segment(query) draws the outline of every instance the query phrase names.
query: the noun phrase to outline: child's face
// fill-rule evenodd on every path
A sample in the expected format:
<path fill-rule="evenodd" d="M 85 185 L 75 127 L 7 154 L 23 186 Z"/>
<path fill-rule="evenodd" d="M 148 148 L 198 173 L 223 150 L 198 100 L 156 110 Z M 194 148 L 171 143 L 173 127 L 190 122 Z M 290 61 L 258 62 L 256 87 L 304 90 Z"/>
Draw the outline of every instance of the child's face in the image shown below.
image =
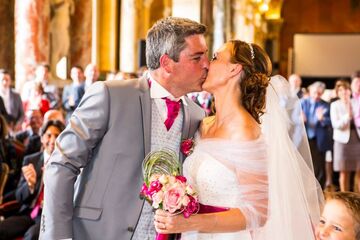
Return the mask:
<path fill-rule="evenodd" d="M 317 240 L 355 240 L 355 236 L 354 221 L 350 212 L 342 202 L 338 200 L 329 200 L 325 205 L 320 221 L 319 225 L 318 225 L 316 234 Z"/>

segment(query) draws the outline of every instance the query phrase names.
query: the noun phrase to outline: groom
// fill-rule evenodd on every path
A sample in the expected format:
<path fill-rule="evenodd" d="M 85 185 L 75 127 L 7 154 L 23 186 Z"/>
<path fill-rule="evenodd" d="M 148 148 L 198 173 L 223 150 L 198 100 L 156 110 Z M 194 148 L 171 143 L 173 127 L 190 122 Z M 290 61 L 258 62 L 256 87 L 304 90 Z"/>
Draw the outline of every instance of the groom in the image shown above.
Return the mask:
<path fill-rule="evenodd" d="M 149 152 L 166 147 L 174 150 L 182 156 L 179 151 L 181 140 L 193 137 L 204 114 L 200 108 L 184 95 L 193 91 L 201 91 L 201 86 L 206 77 L 208 69 L 207 48 L 204 36 L 206 29 L 204 25 L 187 19 L 170 17 L 159 21 L 149 30 L 146 42 L 146 56 L 149 72 L 146 77 L 133 80 L 96 82 L 86 92 L 80 104 L 73 114 L 65 131 L 58 137 L 55 150 L 47 167 L 44 181 L 45 189 L 45 196 L 40 233 L 40 239 L 82 239 L 137 240 L 154 239 L 154 230 L 152 212 L 149 204 L 138 198 L 143 179 L 141 167 L 142 161 Z"/>

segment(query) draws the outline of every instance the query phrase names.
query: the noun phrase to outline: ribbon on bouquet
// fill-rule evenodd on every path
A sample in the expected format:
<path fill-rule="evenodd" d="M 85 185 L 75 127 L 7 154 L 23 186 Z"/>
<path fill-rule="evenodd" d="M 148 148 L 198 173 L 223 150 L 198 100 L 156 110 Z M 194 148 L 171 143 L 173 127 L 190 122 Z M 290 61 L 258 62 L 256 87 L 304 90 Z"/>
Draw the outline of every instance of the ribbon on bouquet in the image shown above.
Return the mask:
<path fill-rule="evenodd" d="M 199 203 L 199 211 L 196 213 L 199 214 L 214 213 L 218 212 L 222 212 L 230 210 L 230 208 L 214 206 L 206 205 Z M 181 233 L 173 234 L 163 234 L 157 233 L 156 236 L 155 240 L 180 240 L 181 238 Z"/>

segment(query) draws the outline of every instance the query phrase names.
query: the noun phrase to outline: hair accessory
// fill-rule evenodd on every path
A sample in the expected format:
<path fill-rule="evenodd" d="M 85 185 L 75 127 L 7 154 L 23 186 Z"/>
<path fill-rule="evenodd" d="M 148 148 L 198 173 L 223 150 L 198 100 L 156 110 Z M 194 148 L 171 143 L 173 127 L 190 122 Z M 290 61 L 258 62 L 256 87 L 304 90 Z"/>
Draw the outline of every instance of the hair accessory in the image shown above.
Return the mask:
<path fill-rule="evenodd" d="M 250 49 L 251 55 L 251 59 L 254 59 L 255 57 L 254 51 L 253 47 L 251 43 L 248 43 Z"/>

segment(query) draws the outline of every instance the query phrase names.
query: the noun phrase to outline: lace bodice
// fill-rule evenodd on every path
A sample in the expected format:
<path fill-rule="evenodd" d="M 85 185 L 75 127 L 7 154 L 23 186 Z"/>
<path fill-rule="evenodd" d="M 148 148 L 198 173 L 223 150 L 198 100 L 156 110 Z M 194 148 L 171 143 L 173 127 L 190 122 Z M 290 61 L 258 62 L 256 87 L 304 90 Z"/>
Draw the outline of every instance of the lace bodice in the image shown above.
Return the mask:
<path fill-rule="evenodd" d="M 262 137 L 254 141 L 242 142 L 237 142 L 221 139 L 197 139 L 194 151 L 184 162 L 183 171 L 189 182 L 198 193 L 200 202 L 207 205 L 235 208 L 240 208 L 247 218 L 247 229 L 257 228 L 266 219 L 267 199 L 267 176 L 266 145 Z M 183 239 L 251 239 L 248 230 L 235 233 L 217 234 L 201 234 L 193 233 L 183 234 Z"/>

